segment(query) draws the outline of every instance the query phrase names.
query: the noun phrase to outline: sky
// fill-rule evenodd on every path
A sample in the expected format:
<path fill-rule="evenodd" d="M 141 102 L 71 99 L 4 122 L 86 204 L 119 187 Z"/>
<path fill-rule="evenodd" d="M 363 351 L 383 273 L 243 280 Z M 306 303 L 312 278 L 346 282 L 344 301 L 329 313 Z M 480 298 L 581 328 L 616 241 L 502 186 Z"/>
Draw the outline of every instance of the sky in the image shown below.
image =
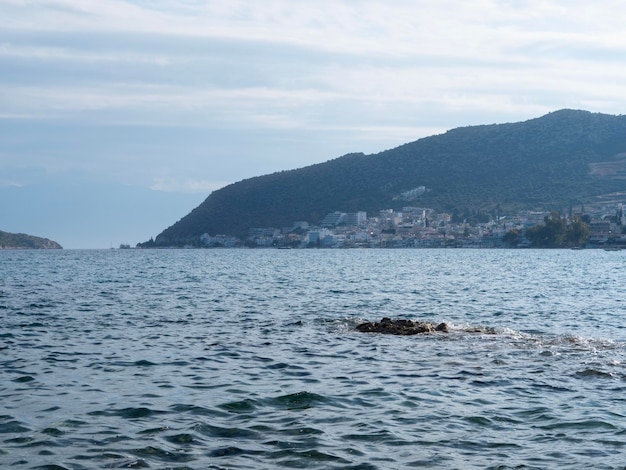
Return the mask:
<path fill-rule="evenodd" d="M 524 121 L 565 107 L 619 115 L 626 109 L 626 1 L 528 0 L 425 1 L 421 0 L 218 0 L 0 0 L 0 230 L 50 237 L 66 248 L 101 248 L 149 240 L 189 212 L 215 190 L 243 179 L 322 162 L 353 152 L 375 153 L 459 126 Z"/>

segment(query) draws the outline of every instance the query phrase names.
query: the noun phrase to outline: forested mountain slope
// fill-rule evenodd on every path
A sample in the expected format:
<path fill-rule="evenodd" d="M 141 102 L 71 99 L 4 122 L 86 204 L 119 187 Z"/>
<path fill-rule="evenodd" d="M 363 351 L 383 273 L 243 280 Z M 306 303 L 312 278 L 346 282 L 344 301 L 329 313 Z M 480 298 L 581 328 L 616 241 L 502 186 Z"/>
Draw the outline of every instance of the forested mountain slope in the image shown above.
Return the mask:
<path fill-rule="evenodd" d="M 560 110 L 526 122 L 473 126 L 454 129 L 442 134 L 424 138 L 377 154 L 349 154 L 324 163 L 249 179 L 232 184 L 210 194 L 205 201 L 175 224 L 163 231 L 155 240 L 157 245 L 178 245 L 194 241 L 202 233 L 245 236 L 251 227 L 277 227 L 290 226 L 299 219 L 316 225 L 327 212 L 338 211 L 348 212 L 367 211 L 369 215 L 381 209 L 411 205 L 448 211 L 463 210 L 506 213 L 521 209 L 559 209 L 573 203 L 583 203 L 596 196 L 626 189 L 626 117 L 571 110 Z M 421 191 L 407 192 L 425 186 L 426 191 L 416 196 Z"/>
<path fill-rule="evenodd" d="M 63 249 L 58 243 L 48 239 L 20 233 L 13 233 L 0 231 L 0 249 Z"/>

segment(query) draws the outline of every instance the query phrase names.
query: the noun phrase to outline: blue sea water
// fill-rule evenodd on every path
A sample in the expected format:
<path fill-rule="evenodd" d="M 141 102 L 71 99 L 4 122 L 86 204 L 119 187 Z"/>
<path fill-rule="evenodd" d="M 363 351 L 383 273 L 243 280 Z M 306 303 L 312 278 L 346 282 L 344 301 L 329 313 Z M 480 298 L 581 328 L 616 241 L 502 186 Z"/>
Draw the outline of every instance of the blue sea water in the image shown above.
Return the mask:
<path fill-rule="evenodd" d="M 626 468 L 626 297 L 624 291 L 626 252 L 549 250 L 178 250 L 0 251 L 0 468 L 31 469 L 155 468 L 204 469 L 347 469 L 453 468 L 466 469 Z M 387 316 L 449 323 L 451 332 L 404 337 L 356 332 L 355 326 L 365 320 L 375 321 Z"/>

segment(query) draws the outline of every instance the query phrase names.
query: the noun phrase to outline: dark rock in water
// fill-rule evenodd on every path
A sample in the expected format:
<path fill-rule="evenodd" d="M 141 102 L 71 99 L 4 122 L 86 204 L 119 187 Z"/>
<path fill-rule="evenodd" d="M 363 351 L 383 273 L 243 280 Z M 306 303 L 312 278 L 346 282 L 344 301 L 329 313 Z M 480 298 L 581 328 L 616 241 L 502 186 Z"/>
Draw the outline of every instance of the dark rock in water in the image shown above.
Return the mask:
<path fill-rule="evenodd" d="M 436 332 L 448 332 L 448 326 L 444 322 L 437 325 L 433 323 L 416 321 L 401 319 L 397 319 L 393 320 L 385 316 L 380 322 L 366 322 L 361 324 L 356 327 L 357 331 L 364 332 L 389 334 L 398 335 L 411 335 Z"/>

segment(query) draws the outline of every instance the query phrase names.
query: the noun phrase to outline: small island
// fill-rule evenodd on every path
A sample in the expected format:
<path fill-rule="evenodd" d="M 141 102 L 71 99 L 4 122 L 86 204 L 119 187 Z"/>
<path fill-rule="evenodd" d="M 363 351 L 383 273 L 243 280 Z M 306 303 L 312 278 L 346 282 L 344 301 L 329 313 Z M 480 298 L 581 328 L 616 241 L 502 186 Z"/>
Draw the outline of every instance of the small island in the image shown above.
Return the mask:
<path fill-rule="evenodd" d="M 385 317 L 379 322 L 367 322 L 360 324 L 356 327 L 357 331 L 368 333 L 379 333 L 397 335 L 414 335 L 418 334 L 439 332 L 448 333 L 449 329 L 447 323 L 440 323 L 436 325 L 430 322 L 415 321 L 403 319 L 392 319 Z"/>
<path fill-rule="evenodd" d="M 0 249 L 62 249 L 62 246 L 58 243 L 49 239 L 34 236 L 21 233 L 13 233 L 0 231 Z"/>

